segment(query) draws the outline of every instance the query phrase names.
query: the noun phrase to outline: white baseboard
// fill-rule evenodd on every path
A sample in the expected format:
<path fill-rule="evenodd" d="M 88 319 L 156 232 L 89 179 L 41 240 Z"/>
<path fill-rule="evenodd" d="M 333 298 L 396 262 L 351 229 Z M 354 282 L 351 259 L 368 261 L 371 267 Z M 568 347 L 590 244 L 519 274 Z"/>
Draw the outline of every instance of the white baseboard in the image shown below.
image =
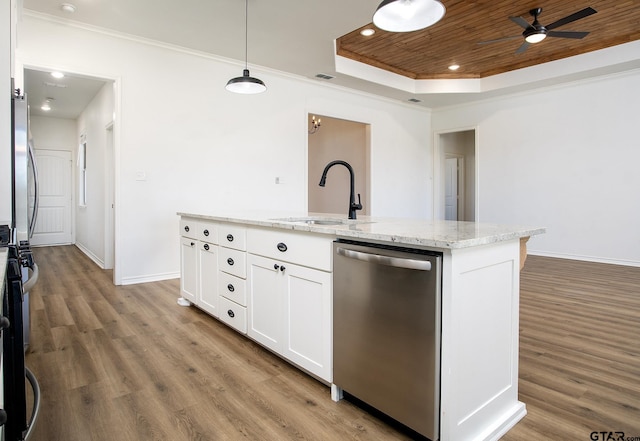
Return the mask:
<path fill-rule="evenodd" d="M 576 255 L 569 254 L 548 252 L 533 250 L 527 250 L 527 254 L 532 255 L 565 259 L 584 261 L 600 263 L 611 264 L 626 266 L 636 267 L 640 267 L 640 261 L 626 260 L 606 258 L 590 256 Z"/>
<path fill-rule="evenodd" d="M 122 285 L 129 285 L 167 280 L 180 278 L 180 273 L 173 272 L 171 273 L 163 273 L 151 275 L 130 277 L 124 277 L 121 281 Z"/>
<path fill-rule="evenodd" d="M 77 243 L 74 245 L 78 248 L 93 261 L 102 269 L 105 269 L 105 266 L 104 261 L 97 256 L 92 252 L 82 245 L 82 244 Z"/>

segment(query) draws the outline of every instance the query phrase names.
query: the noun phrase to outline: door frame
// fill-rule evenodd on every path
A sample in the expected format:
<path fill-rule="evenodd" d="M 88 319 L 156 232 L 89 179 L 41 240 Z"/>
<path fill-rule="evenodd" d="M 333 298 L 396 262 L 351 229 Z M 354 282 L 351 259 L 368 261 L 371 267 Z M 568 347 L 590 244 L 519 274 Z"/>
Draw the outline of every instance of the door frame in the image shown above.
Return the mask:
<path fill-rule="evenodd" d="M 122 285 L 122 264 L 120 240 L 121 209 L 119 209 L 120 203 L 120 166 L 121 144 L 121 134 L 119 128 L 123 126 L 121 120 L 122 110 L 122 76 L 95 72 L 80 71 L 75 68 L 63 65 L 44 64 L 30 60 L 18 60 L 16 64 L 16 71 L 28 69 L 43 71 L 61 71 L 72 75 L 90 77 L 113 83 L 113 117 L 111 121 L 106 122 L 105 128 L 111 125 L 113 132 L 113 183 L 114 212 L 113 221 L 113 242 L 114 246 L 113 259 L 113 284 Z M 73 204 L 72 211 L 74 231 L 73 236 L 75 243 L 75 229 L 77 204 Z M 75 183 L 77 178 L 74 173 L 72 187 L 77 190 Z"/>
<path fill-rule="evenodd" d="M 479 130 L 479 126 L 469 126 L 450 129 L 440 130 L 433 132 L 433 161 L 432 168 L 433 180 L 432 211 L 434 220 L 444 220 L 445 216 L 444 207 L 445 199 L 444 178 L 445 174 L 444 165 L 444 159 L 446 155 L 442 141 L 442 136 L 453 133 L 473 131 L 474 135 L 475 163 L 475 211 L 474 216 L 475 222 L 480 222 L 480 206 L 479 202 L 480 188 L 480 169 L 479 165 L 480 153 Z"/>

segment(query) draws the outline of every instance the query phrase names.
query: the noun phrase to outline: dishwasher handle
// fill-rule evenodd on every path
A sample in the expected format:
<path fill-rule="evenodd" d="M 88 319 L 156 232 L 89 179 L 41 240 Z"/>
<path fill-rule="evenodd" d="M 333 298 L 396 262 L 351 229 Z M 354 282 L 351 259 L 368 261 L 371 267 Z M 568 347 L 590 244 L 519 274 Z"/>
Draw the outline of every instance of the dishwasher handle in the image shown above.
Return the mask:
<path fill-rule="evenodd" d="M 430 261 L 394 257 L 358 251 L 337 247 L 337 253 L 345 257 L 359 260 L 393 267 L 425 271 L 429 271 L 432 269 L 432 265 Z"/>

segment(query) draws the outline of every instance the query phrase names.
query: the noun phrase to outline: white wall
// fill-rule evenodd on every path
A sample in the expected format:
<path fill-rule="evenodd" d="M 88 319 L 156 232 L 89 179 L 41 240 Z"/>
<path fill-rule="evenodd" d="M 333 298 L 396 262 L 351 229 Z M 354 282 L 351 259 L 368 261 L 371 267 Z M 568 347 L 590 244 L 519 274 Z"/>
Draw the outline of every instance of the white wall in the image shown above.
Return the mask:
<path fill-rule="evenodd" d="M 106 206 L 105 181 L 107 173 L 104 165 L 111 162 L 106 158 L 107 152 L 107 132 L 106 127 L 113 122 L 114 102 L 114 86 L 112 82 L 107 82 L 83 111 L 77 121 L 76 144 L 79 145 L 81 139 L 86 139 L 86 164 L 86 206 L 76 206 L 76 244 L 103 268 L 105 264 L 105 220 Z M 76 201 L 79 201 L 78 194 L 79 182 L 77 178 L 74 182 Z"/>
<path fill-rule="evenodd" d="M 327 86 L 315 81 L 299 79 L 251 67 L 252 73 L 266 82 L 269 91 L 258 96 L 238 96 L 224 90 L 227 79 L 241 74 L 242 65 L 227 63 L 207 57 L 140 43 L 46 21 L 25 14 L 21 27 L 19 55 L 25 66 L 40 66 L 105 78 L 117 79 L 121 101 L 116 100 L 116 257 L 124 283 L 177 276 L 179 265 L 178 224 L 177 211 L 211 212 L 230 209 L 261 209 L 306 210 L 307 188 L 306 144 L 308 112 L 371 124 L 371 215 L 431 218 L 431 156 L 429 111 Z M 145 172 L 146 180 L 136 181 L 136 172 Z M 275 176 L 283 177 L 285 184 L 275 185 Z"/>
<path fill-rule="evenodd" d="M 11 220 L 11 108 L 10 93 L 11 85 L 10 80 L 12 76 L 11 63 L 11 2 L 6 1 L 2 1 L 0 5 L 0 31 L 0 91 L 3 91 L 0 95 L 0 225 L 9 225 Z"/>
<path fill-rule="evenodd" d="M 477 154 L 479 169 L 479 221 L 546 226 L 547 234 L 532 238 L 529 244 L 530 252 L 537 254 L 640 265 L 640 206 L 638 202 L 640 151 L 640 138 L 637 134 L 640 111 L 640 70 L 627 73 L 485 102 L 434 111 L 432 122 L 434 131 L 477 126 L 479 135 Z"/>
<path fill-rule="evenodd" d="M 60 118 L 55 118 L 43 116 L 31 115 L 30 120 L 31 123 L 30 128 L 33 138 L 34 148 L 38 150 L 61 150 L 73 152 L 72 157 L 75 158 L 77 147 L 77 125 L 76 120 Z"/>

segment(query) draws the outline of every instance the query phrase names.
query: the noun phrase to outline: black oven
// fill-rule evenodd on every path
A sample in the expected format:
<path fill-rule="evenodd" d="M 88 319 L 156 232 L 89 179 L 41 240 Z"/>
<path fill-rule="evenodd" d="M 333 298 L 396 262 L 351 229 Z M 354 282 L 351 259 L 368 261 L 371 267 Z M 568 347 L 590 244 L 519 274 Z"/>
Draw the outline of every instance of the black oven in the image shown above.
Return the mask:
<path fill-rule="evenodd" d="M 6 271 L 4 275 L 4 287 L 2 295 L 2 315 L 0 319 L 2 331 L 3 397 L 3 408 L 0 412 L 0 418 L 3 423 L 3 441 L 20 441 L 28 439 L 38 414 L 40 395 L 38 384 L 34 376 L 25 365 L 25 348 L 23 314 L 24 301 L 23 284 L 23 268 L 31 263 L 30 250 L 26 251 L 15 245 L 7 245 L 6 250 Z M 29 384 L 33 389 L 33 407 L 29 416 L 27 412 L 27 397 L 26 388 Z"/>

